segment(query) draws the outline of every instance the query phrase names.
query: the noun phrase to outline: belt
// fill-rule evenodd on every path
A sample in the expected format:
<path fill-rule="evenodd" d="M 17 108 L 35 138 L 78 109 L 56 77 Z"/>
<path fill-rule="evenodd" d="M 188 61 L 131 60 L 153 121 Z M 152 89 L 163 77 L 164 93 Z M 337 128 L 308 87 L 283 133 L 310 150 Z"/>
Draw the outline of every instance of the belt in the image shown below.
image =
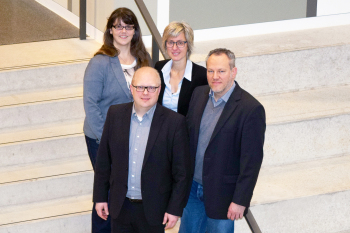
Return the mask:
<path fill-rule="evenodd" d="M 131 199 L 127 197 L 126 197 L 130 202 L 135 203 L 142 203 L 142 199 Z"/>

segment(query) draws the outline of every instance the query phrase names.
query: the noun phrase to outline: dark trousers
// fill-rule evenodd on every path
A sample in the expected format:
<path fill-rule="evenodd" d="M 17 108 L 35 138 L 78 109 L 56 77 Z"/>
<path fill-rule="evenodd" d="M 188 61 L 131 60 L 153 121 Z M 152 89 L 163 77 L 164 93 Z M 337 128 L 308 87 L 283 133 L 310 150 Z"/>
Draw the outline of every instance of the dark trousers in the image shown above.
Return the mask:
<path fill-rule="evenodd" d="M 111 231 L 111 224 L 110 217 L 109 215 L 107 220 L 104 220 L 98 216 L 96 211 L 95 208 L 95 203 L 93 204 L 92 215 L 92 233 L 110 233 Z M 97 154 L 98 149 L 99 145 L 96 141 L 96 139 L 88 138 L 90 137 L 85 136 L 85 138 L 87 146 L 88 153 L 92 164 L 93 169 L 95 170 L 95 166 Z"/>
<path fill-rule="evenodd" d="M 111 219 L 112 229 L 112 233 L 164 233 L 165 226 L 161 224 L 154 226 L 149 225 L 145 216 L 143 205 L 142 203 L 137 203 L 131 202 L 126 197 L 119 215 L 116 219 Z"/>

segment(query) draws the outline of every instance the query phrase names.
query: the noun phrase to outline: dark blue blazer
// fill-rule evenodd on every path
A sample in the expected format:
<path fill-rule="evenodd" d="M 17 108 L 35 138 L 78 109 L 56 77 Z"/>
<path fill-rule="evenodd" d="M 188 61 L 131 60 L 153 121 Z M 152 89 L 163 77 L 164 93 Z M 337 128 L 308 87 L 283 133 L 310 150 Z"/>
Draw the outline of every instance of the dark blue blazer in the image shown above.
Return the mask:
<path fill-rule="evenodd" d="M 264 135 L 266 127 L 265 112 L 263 107 L 255 98 L 245 91 L 236 83 L 236 86 L 224 108 L 222 113 L 216 125 L 204 155 L 202 182 L 203 180 L 204 202 L 207 216 L 214 219 L 227 219 L 227 214 L 228 208 L 231 202 L 247 207 L 245 213 L 250 205 L 251 200 L 263 158 L 263 153 Z M 209 97 L 209 86 L 202 86 L 195 89 L 190 104 L 189 110 L 187 116 L 187 121 L 190 137 L 190 150 L 193 168 L 197 149 L 200 125 L 202 116 Z"/>
<path fill-rule="evenodd" d="M 144 157 L 141 175 L 141 188 L 143 203 L 146 219 L 150 225 L 158 225 L 162 223 L 165 212 L 178 216 L 182 215 L 183 209 L 186 205 L 188 196 L 188 190 L 191 184 L 191 163 L 189 153 L 189 142 L 186 125 L 185 117 L 158 104 L 157 104 L 152 121 Z M 108 202 L 108 191 L 110 190 L 109 200 L 110 208 L 109 212 L 112 218 L 117 218 L 119 214 L 126 196 L 127 191 L 129 162 L 129 138 L 132 109 L 133 103 L 112 105 L 108 111 L 107 117 L 99 147 L 96 164 L 94 183 L 93 198 L 94 202 Z"/>

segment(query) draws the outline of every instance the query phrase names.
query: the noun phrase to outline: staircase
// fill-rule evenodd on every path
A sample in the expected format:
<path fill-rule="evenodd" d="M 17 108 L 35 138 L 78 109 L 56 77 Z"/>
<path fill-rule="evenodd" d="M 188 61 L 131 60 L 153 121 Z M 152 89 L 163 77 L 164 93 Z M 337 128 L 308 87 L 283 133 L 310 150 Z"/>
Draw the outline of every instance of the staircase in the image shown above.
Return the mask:
<path fill-rule="evenodd" d="M 344 233 L 350 231 L 350 36 L 350 26 L 335 27 L 220 40 L 196 43 L 192 60 L 204 66 L 205 55 L 212 49 L 225 46 L 235 52 L 237 59 L 238 74 L 236 79 L 240 86 L 255 96 L 265 106 L 267 121 L 264 162 L 253 197 L 251 210 L 263 233 L 314 233 L 333 232 Z M 0 46 L 0 53 L 4 55 L 0 59 L 0 233 L 62 232 L 77 233 L 90 233 L 90 218 L 93 175 L 82 131 L 84 114 L 82 100 L 82 79 L 87 62 L 101 45 L 91 40 L 81 41 L 75 39 L 61 40 L 4 46 Z M 251 232 L 244 219 L 236 222 L 236 232 L 241 233 Z M 167 232 L 177 232 L 179 223 L 175 228 Z"/>
<path fill-rule="evenodd" d="M 93 171 L 87 153 L 82 128 L 84 113 L 82 101 L 82 82 L 85 69 L 88 61 L 100 45 L 92 40 L 82 41 L 75 39 L 49 41 L 12 45 L 0 46 L 0 54 L 7 54 L 1 58 L 0 77 L 0 158 L 1 162 L 0 177 L 0 232 L 53 232 L 57 233 L 68 232 L 81 233 L 90 231 L 90 214 L 92 206 L 92 193 Z"/>

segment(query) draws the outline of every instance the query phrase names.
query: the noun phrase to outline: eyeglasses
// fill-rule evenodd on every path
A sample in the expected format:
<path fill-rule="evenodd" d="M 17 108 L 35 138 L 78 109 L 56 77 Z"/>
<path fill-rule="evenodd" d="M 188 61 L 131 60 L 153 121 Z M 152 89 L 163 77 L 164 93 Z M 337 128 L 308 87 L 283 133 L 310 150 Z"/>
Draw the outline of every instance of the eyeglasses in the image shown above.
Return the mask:
<path fill-rule="evenodd" d="M 184 47 L 187 42 L 188 41 L 176 41 L 178 42 L 170 41 L 166 41 L 166 47 L 171 48 L 174 46 L 175 43 L 177 47 L 180 48 Z"/>
<path fill-rule="evenodd" d="M 127 30 L 133 30 L 135 27 L 133 25 L 129 25 L 123 26 L 119 24 L 118 25 L 114 25 L 111 27 L 113 27 L 117 30 L 123 30 L 125 28 Z"/>
<path fill-rule="evenodd" d="M 159 88 L 159 86 L 157 87 L 153 86 L 136 86 L 132 85 L 136 90 L 138 92 L 144 92 L 144 91 L 146 88 L 148 92 L 153 93 L 155 92 L 157 88 Z"/>

